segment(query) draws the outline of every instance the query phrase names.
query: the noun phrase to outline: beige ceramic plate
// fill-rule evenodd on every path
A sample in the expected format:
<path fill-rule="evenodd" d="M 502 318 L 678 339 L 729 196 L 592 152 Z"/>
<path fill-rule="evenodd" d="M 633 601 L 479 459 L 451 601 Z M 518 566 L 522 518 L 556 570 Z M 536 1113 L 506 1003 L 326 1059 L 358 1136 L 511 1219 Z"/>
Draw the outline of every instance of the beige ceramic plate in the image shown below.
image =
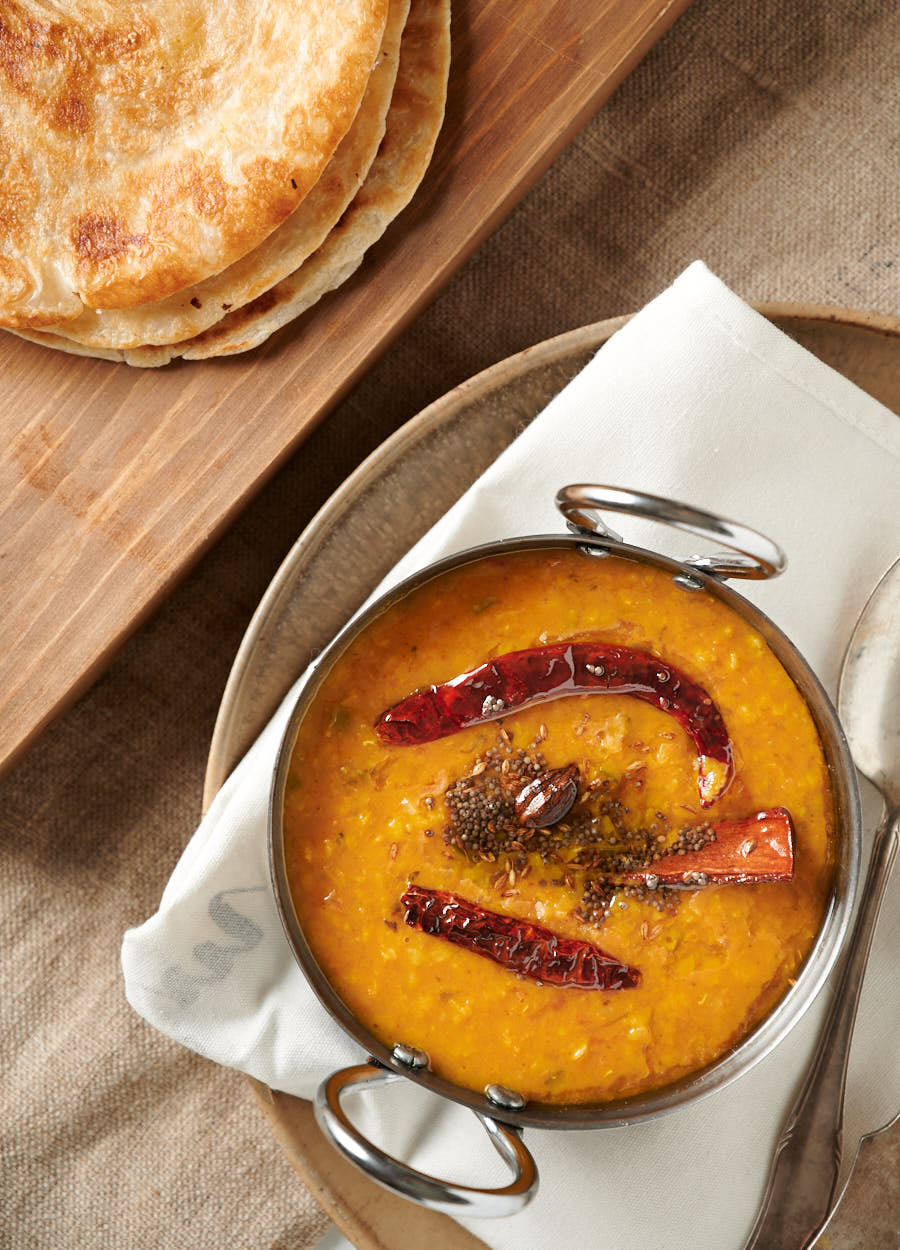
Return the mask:
<path fill-rule="evenodd" d="M 618 318 L 578 329 L 535 346 L 488 369 L 446 395 L 400 429 L 361 464 L 313 519 L 289 554 L 258 607 L 239 650 L 223 698 L 212 741 L 205 782 L 204 807 L 266 723 L 294 679 L 337 632 L 399 558 L 434 523 L 627 318 Z M 433 1244 L 444 1250 L 475 1250 L 484 1244 L 447 1217 L 428 1212 L 379 1188 L 339 1156 L 321 1137 L 308 1102 L 251 1082 L 274 1134 L 316 1198 L 359 1250 L 391 1250 Z M 900 320 L 816 305 L 756 305 L 787 334 L 900 414 Z M 848 1250 L 861 1242 L 865 1193 L 855 1220 L 853 1181 L 845 1203 L 850 1223 L 839 1214 L 828 1233 L 830 1250 Z M 900 1136 L 877 1139 L 884 1161 L 872 1159 L 865 1182 L 872 1195 L 896 1167 Z"/>

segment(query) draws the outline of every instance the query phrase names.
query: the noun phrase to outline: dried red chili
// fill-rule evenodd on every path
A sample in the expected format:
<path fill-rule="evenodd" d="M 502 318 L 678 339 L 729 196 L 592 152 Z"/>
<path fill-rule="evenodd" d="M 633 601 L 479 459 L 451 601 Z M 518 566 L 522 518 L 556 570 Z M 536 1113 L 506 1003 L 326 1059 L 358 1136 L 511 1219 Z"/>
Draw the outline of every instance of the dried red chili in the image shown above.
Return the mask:
<path fill-rule="evenodd" d="M 707 807 L 725 791 L 733 776 L 732 746 L 722 715 L 706 691 L 678 668 L 649 653 L 625 647 L 575 641 L 512 652 L 497 657 L 444 683 L 414 692 L 383 713 L 374 727 L 383 743 L 407 745 L 429 742 L 464 728 L 505 715 L 512 710 L 562 696 L 604 692 L 633 695 L 671 714 L 692 739 L 699 754 L 698 782 L 702 807 Z"/>
<path fill-rule="evenodd" d="M 716 822 L 708 826 L 715 838 L 695 850 L 662 856 L 645 869 L 620 874 L 616 877 L 625 883 L 640 881 L 652 886 L 683 885 L 700 886 L 716 883 L 750 883 L 792 880 L 794 868 L 792 819 L 785 808 L 777 807 L 743 819 Z"/>
<path fill-rule="evenodd" d="M 438 937 L 488 958 L 520 975 L 554 986 L 606 990 L 636 987 L 642 979 L 639 970 L 616 960 L 588 942 L 562 937 L 539 925 L 484 909 L 454 893 L 410 885 L 401 898 L 407 924 L 424 933 Z"/>

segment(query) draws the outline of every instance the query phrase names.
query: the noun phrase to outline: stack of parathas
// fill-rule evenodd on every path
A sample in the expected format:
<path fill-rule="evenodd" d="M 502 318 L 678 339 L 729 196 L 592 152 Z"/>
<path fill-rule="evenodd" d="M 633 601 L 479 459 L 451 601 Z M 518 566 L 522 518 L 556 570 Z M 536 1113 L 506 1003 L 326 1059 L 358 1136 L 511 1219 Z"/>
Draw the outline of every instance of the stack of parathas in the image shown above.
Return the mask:
<path fill-rule="evenodd" d="M 428 166 L 443 116 L 449 60 L 449 0 L 147 0 L 121 7 L 109 0 L 0 0 L 0 323 L 25 338 L 68 352 L 147 366 L 235 353 L 253 348 L 352 274 L 369 248 L 412 197 Z"/>

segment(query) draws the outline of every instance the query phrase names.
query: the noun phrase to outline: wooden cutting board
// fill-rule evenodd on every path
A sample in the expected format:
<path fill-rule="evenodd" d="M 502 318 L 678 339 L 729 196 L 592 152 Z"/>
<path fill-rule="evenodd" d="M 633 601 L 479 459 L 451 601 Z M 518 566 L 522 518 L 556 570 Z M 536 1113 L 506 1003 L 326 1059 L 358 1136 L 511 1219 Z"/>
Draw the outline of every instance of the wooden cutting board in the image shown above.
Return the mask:
<path fill-rule="evenodd" d="M 1 333 L 0 490 L 0 600 L 6 644 L 0 655 L 0 771 L 8 766 L 62 707 L 90 683 L 131 631 L 144 619 L 300 441 L 508 212 L 683 9 L 689 0 L 573 0 L 524 5 L 515 0 L 454 0 L 452 69 L 446 120 L 430 172 L 413 202 L 372 252 L 354 279 L 256 352 L 219 361 L 183 362 L 148 371 L 56 353 Z"/>

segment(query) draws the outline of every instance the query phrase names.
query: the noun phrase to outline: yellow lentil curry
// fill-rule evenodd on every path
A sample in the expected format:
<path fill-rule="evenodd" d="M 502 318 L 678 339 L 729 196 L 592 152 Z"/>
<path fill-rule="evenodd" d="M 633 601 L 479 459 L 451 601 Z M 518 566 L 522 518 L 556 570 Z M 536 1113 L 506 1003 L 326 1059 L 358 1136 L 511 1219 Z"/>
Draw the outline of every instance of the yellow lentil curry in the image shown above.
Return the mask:
<path fill-rule="evenodd" d="M 557 1103 L 601 1102 L 660 1087 L 709 1064 L 739 1042 L 782 998 L 810 949 L 822 920 L 833 861 L 832 801 L 825 760 L 807 704 L 763 639 L 727 606 L 705 592 L 683 590 L 662 570 L 618 557 L 597 559 L 560 546 L 480 558 L 427 582 L 371 622 L 334 664 L 304 717 L 293 753 L 285 801 L 286 866 L 297 914 L 310 947 L 332 985 L 359 1021 L 389 1047 L 399 1041 L 428 1052 L 434 1072 L 474 1091 L 496 1082 L 535 1100 Z M 597 642 L 650 653 L 705 689 L 726 724 L 734 766 L 730 784 L 701 807 L 697 744 L 667 710 L 626 693 L 568 693 L 416 744 L 386 743 L 374 728 L 397 701 L 509 653 L 574 641 Z M 475 908 L 537 925 L 563 938 L 588 942 L 640 976 L 620 989 L 585 989 L 536 980 L 408 923 L 401 898 L 409 890 L 448 891 Z M 737 821 L 777 807 L 788 809 L 793 823 L 793 879 L 720 884 L 699 876 L 699 888 L 656 889 L 656 877 L 615 881 L 638 844 L 653 858 L 681 848 L 686 866 L 711 822 Z M 567 785 L 577 776 L 575 803 L 563 818 L 542 828 L 516 827 L 515 793 L 526 783 L 557 769 Z"/>

